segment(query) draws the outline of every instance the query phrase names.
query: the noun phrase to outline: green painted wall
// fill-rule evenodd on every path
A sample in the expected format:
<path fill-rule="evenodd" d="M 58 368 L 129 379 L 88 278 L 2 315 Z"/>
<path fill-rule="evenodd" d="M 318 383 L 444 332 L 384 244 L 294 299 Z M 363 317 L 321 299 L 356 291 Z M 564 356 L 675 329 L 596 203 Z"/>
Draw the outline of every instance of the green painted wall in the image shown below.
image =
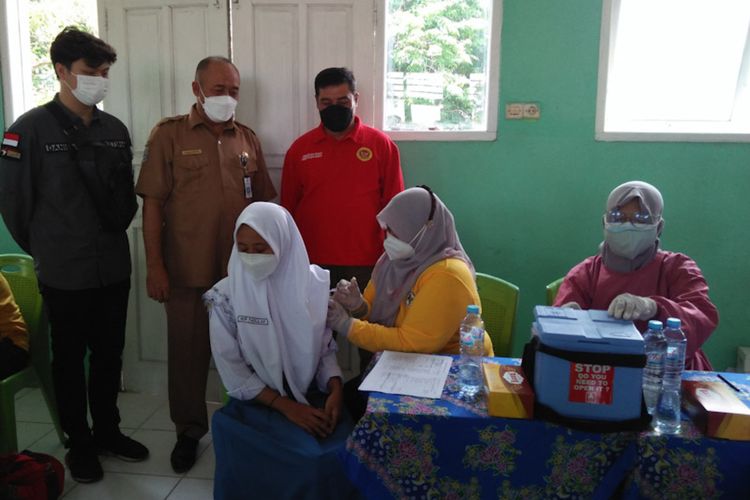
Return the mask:
<path fill-rule="evenodd" d="M 520 286 L 521 296 L 513 354 L 518 356 L 529 332 L 532 305 L 545 302 L 544 286 L 594 251 L 601 239 L 601 218 L 607 193 L 619 183 L 640 178 L 661 187 L 665 202 L 664 248 L 687 253 L 699 263 L 711 287 L 711 296 L 722 314 L 720 327 L 704 347 L 716 368 L 723 369 L 735 363 L 736 346 L 750 344 L 746 284 L 750 282 L 750 269 L 744 258 L 750 245 L 750 213 L 745 202 L 750 184 L 750 144 L 650 143 L 606 143 L 593 141 L 594 134 L 601 0 L 504 0 L 500 94 L 502 110 L 506 101 L 533 101 L 541 103 L 542 116 L 538 122 L 505 121 L 500 113 L 498 141 L 458 143 L 400 142 L 406 185 L 429 184 L 453 210 L 462 239 L 478 270 L 502 277 Z M 0 229 L 0 252 L 17 250 L 5 231 Z"/>
<path fill-rule="evenodd" d="M 750 144 L 648 143 L 607 143 L 594 141 L 601 6 L 601 0 L 505 0 L 502 36 L 500 107 L 509 101 L 538 101 L 541 105 L 541 119 L 537 122 L 506 121 L 500 111 L 498 140 L 494 142 L 450 143 L 400 142 L 407 185 L 429 184 L 454 212 L 461 237 L 478 270 L 502 277 L 520 286 L 521 294 L 513 354 L 518 356 L 528 336 L 533 305 L 545 302 L 544 285 L 566 273 L 572 266 L 595 251 L 602 237 L 601 216 L 608 191 L 623 181 L 641 178 L 661 188 L 665 201 L 664 249 L 686 252 L 699 263 L 711 288 L 711 295 L 721 314 L 720 326 L 704 348 L 718 370 L 735 364 L 736 345 L 750 345 L 747 285 L 750 281 L 750 268 L 744 258 L 750 245 L 750 214 L 746 202 L 750 185 Z"/>
<path fill-rule="evenodd" d="M 22 252 L 10 236 L 1 218 L 0 219 L 0 253 L 17 252 Z M 3 109 L 4 109 L 2 77 L 0 73 L 0 130 L 5 130 L 5 125 Z"/>

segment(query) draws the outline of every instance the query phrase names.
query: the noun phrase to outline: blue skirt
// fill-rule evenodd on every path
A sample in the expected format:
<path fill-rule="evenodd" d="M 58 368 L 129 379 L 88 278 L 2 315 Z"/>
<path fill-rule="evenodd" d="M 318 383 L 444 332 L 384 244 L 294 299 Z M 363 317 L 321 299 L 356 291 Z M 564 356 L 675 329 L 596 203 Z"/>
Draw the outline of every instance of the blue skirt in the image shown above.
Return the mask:
<path fill-rule="evenodd" d="M 332 435 L 322 440 L 317 439 L 287 419 L 279 412 L 253 402 L 230 399 L 226 406 L 215 412 L 212 421 L 212 436 L 216 459 L 214 486 L 214 498 L 219 500 L 242 499 L 344 499 L 359 498 L 358 493 L 346 477 L 343 466 L 337 455 L 353 428 L 352 420 L 345 414 Z"/>

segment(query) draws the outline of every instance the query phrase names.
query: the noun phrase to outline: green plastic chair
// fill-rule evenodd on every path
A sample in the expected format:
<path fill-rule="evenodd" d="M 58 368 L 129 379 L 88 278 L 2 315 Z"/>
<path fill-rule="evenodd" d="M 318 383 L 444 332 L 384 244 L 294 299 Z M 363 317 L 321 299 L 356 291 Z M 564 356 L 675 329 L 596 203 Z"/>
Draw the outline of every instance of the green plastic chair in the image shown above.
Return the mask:
<path fill-rule="evenodd" d="M 46 315 L 44 314 L 42 297 L 39 291 L 32 257 L 20 254 L 0 254 L 0 270 L 9 284 L 29 331 L 30 363 L 28 367 L 0 381 L 0 454 L 18 451 L 15 409 L 15 394 L 23 388 L 31 386 L 40 386 L 61 443 L 65 441 L 60 424 L 55 399 L 52 377 L 49 344 L 49 331 Z"/>
<path fill-rule="evenodd" d="M 556 280 L 552 282 L 546 286 L 546 295 L 547 305 L 551 306 L 554 302 L 560 286 L 564 279 L 564 277 Z"/>
<path fill-rule="evenodd" d="M 482 306 L 481 311 L 482 317 L 485 323 L 485 327 L 492 340 L 495 356 L 511 356 L 511 343 L 515 325 L 516 313 L 519 297 L 519 288 L 515 285 L 504 280 L 487 274 L 476 272 L 476 282 Z"/>

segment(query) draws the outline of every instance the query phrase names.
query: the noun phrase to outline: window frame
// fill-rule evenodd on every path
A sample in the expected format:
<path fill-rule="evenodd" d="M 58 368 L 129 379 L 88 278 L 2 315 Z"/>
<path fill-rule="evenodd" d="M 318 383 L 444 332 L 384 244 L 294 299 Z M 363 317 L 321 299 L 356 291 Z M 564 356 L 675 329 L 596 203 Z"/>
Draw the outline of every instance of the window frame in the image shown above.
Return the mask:
<path fill-rule="evenodd" d="M 31 74 L 31 67 L 28 29 L 28 12 L 25 1 L 20 0 L 8 0 L 0 5 L 0 27 L 2 27 L 0 38 L 0 53 L 3 94 L 3 112 L 6 129 L 27 110 L 34 107 L 34 101 Z M 19 79 L 18 75 L 23 75 Z"/>
<path fill-rule="evenodd" d="M 614 55 L 614 41 L 616 40 L 620 5 L 623 0 L 603 0 L 600 36 L 599 67 L 598 74 L 596 110 L 595 137 L 596 141 L 647 142 L 750 142 L 750 123 L 738 120 L 738 127 L 744 122 L 748 132 L 713 132 L 709 130 L 698 132 L 679 131 L 671 132 L 666 130 L 656 131 L 604 131 L 607 101 L 607 91 L 610 61 Z M 740 79 L 737 86 L 747 86 L 750 78 L 750 29 L 746 40 L 743 61 L 740 68 Z M 745 93 L 744 100 L 736 96 L 734 109 L 750 104 L 750 88 Z M 661 127 L 669 127 L 670 121 L 659 121 Z M 710 127 L 711 122 L 705 121 L 706 126 Z M 693 125 L 701 122 L 693 121 Z M 730 122 L 720 122 L 725 124 Z"/>
<path fill-rule="evenodd" d="M 375 0 L 375 68 L 373 74 L 374 82 L 373 86 L 374 92 L 373 98 L 374 124 L 394 141 L 493 141 L 497 139 L 498 131 L 500 64 L 500 47 L 502 23 L 503 0 L 492 0 L 491 25 L 491 31 L 489 40 L 488 69 L 487 122 L 485 130 L 458 131 L 401 131 L 387 130 L 384 115 L 384 110 L 386 99 L 386 87 L 385 83 L 387 62 L 385 37 L 387 12 L 386 5 L 386 0 Z"/>

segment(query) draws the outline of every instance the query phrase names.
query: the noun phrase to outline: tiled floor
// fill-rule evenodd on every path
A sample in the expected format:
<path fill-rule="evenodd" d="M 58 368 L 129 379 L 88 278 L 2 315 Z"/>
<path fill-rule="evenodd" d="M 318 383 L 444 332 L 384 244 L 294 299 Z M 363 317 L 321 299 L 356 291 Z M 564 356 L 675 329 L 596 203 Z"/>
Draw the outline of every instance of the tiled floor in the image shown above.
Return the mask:
<path fill-rule="evenodd" d="M 176 474 L 170 466 L 169 457 L 175 442 L 174 428 L 169 416 L 167 398 L 133 393 L 120 393 L 118 400 L 122 420 L 121 431 L 149 447 L 150 455 L 146 461 L 138 463 L 127 463 L 113 457 L 101 457 L 104 479 L 94 484 L 80 484 L 75 482 L 66 471 L 64 498 L 68 500 L 88 499 L 99 500 L 163 500 L 206 500 L 212 498 L 215 461 L 210 433 L 201 440 L 198 451 L 199 457 L 195 466 L 185 474 Z M 16 409 L 19 448 L 51 454 L 64 463 L 65 449 L 59 441 L 42 396 L 38 389 L 25 389 L 17 394 Z M 216 403 L 208 403 L 209 418 L 220 405 Z"/>

